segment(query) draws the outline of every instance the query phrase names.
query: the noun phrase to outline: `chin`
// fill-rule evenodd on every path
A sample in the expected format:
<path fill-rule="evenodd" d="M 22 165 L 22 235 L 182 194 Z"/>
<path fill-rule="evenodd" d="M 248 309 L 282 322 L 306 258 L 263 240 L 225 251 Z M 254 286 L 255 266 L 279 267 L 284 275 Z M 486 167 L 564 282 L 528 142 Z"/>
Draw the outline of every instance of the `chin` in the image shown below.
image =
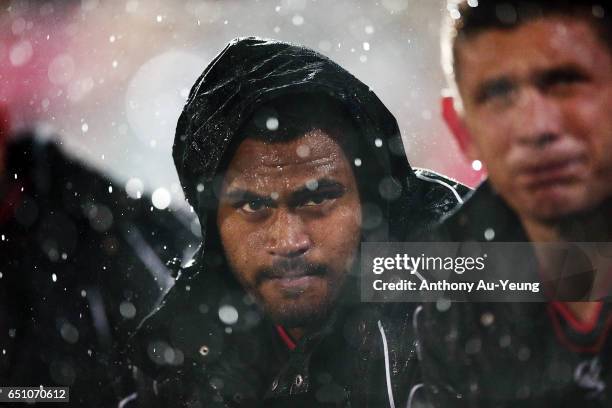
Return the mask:
<path fill-rule="evenodd" d="M 292 301 L 280 306 L 270 307 L 266 308 L 268 314 L 274 322 L 288 328 L 299 328 L 321 324 L 328 315 L 329 307 L 324 303 L 319 302 L 315 304 L 297 301 Z"/>
<path fill-rule="evenodd" d="M 562 222 L 569 219 L 578 218 L 583 217 L 598 208 L 599 202 L 590 201 L 583 198 L 578 198 L 569 196 L 554 200 L 539 200 L 532 202 L 528 211 L 532 214 L 532 218 L 538 219 L 548 223 Z"/>
<path fill-rule="evenodd" d="M 586 186 L 582 185 L 552 185 L 535 189 L 520 189 L 521 192 L 508 198 L 514 198 L 512 207 L 520 214 L 532 219 L 536 219 L 545 222 L 550 223 L 559 221 L 586 213 L 594 209 L 603 200 L 598 200 L 594 195 L 594 191 L 589 191 Z"/>

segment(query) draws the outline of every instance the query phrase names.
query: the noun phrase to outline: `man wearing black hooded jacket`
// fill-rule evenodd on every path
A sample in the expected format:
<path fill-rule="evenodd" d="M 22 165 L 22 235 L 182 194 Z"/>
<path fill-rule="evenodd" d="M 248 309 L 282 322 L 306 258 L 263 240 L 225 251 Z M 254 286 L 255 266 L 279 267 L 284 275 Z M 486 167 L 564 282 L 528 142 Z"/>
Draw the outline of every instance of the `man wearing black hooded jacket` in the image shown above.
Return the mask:
<path fill-rule="evenodd" d="M 359 242 L 405 240 L 409 234 L 421 234 L 458 203 L 466 188 L 433 172 L 413 171 L 407 163 L 396 120 L 369 88 L 326 57 L 306 48 L 280 42 L 246 38 L 232 41 L 212 62 L 196 82 L 178 122 L 173 155 L 187 199 L 197 211 L 202 227 L 203 243 L 192 265 L 182 270 L 176 284 L 157 311 L 144 321 L 129 350 L 139 390 L 125 398 L 143 406 L 225 407 L 230 406 L 406 406 L 419 379 L 411 325 L 403 324 L 411 310 L 359 303 L 356 272 Z"/>

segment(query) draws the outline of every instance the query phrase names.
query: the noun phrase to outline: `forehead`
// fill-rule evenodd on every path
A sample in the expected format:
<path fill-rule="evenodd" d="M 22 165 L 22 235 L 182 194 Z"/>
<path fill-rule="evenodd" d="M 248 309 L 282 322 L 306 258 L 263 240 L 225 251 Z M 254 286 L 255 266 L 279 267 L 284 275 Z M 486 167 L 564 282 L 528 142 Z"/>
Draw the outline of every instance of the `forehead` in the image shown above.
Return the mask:
<path fill-rule="evenodd" d="M 310 179 L 325 177 L 336 177 L 343 178 L 352 175 L 352 170 L 348 160 L 343 150 L 330 134 L 323 130 L 317 129 L 289 141 L 277 142 L 270 142 L 249 138 L 241 142 L 230 162 L 224 181 L 227 186 L 245 187 L 288 186 L 303 183 Z"/>
<path fill-rule="evenodd" d="M 458 62 L 460 66 L 460 85 L 467 85 L 471 82 L 501 74 L 521 75 L 530 73 L 534 70 L 549 68 L 553 64 L 558 65 L 575 64 L 582 65 L 586 68 L 595 68 L 602 59 L 610 58 L 609 49 L 601 40 L 585 18 L 573 18 L 552 16 L 531 21 L 512 29 L 495 29 L 487 30 L 458 43 Z"/>

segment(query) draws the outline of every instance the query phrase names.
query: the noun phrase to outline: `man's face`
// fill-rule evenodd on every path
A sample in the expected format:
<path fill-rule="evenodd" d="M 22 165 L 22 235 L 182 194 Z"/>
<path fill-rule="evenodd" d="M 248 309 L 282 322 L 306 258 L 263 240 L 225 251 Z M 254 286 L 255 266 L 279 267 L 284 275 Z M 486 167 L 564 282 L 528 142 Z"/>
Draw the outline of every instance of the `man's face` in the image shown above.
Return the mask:
<path fill-rule="evenodd" d="M 488 30 L 459 44 L 457 62 L 460 72 L 457 81 L 464 108 L 464 121 L 471 138 L 467 145 L 468 157 L 482 161 L 488 172 L 491 183 L 502 196 L 522 217 L 548 222 L 593 209 L 612 195 L 612 59 L 609 48 L 602 42 L 586 20 L 555 17 L 547 17 L 527 23 L 512 30 Z"/>
<path fill-rule="evenodd" d="M 240 144 L 229 165 L 221 190 L 217 223 L 225 253 L 233 272 L 248 292 L 254 296 L 273 320 L 288 327 L 303 327 L 324 316 L 335 299 L 354 260 L 360 240 L 361 206 L 355 178 L 350 164 L 340 146 L 325 131 L 315 130 L 289 142 L 271 143 L 248 138 Z"/>

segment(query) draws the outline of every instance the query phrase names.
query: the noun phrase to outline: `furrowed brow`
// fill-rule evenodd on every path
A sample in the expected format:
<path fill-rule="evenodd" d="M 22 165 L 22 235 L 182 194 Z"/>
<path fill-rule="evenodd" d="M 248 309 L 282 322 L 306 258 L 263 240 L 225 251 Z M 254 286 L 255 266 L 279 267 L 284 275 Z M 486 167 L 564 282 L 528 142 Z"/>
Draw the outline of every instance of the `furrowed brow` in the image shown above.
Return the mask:
<path fill-rule="evenodd" d="M 345 192 L 346 188 L 341 182 L 327 178 L 322 178 L 317 180 L 313 180 L 312 184 L 308 183 L 302 187 L 292 193 L 292 198 L 297 198 L 309 195 L 316 192 L 333 190 Z"/>
<path fill-rule="evenodd" d="M 261 195 L 245 189 L 238 188 L 236 189 L 232 189 L 225 192 L 223 199 L 230 202 L 234 203 L 235 202 L 257 200 L 270 200 L 272 199 L 268 196 Z"/>

